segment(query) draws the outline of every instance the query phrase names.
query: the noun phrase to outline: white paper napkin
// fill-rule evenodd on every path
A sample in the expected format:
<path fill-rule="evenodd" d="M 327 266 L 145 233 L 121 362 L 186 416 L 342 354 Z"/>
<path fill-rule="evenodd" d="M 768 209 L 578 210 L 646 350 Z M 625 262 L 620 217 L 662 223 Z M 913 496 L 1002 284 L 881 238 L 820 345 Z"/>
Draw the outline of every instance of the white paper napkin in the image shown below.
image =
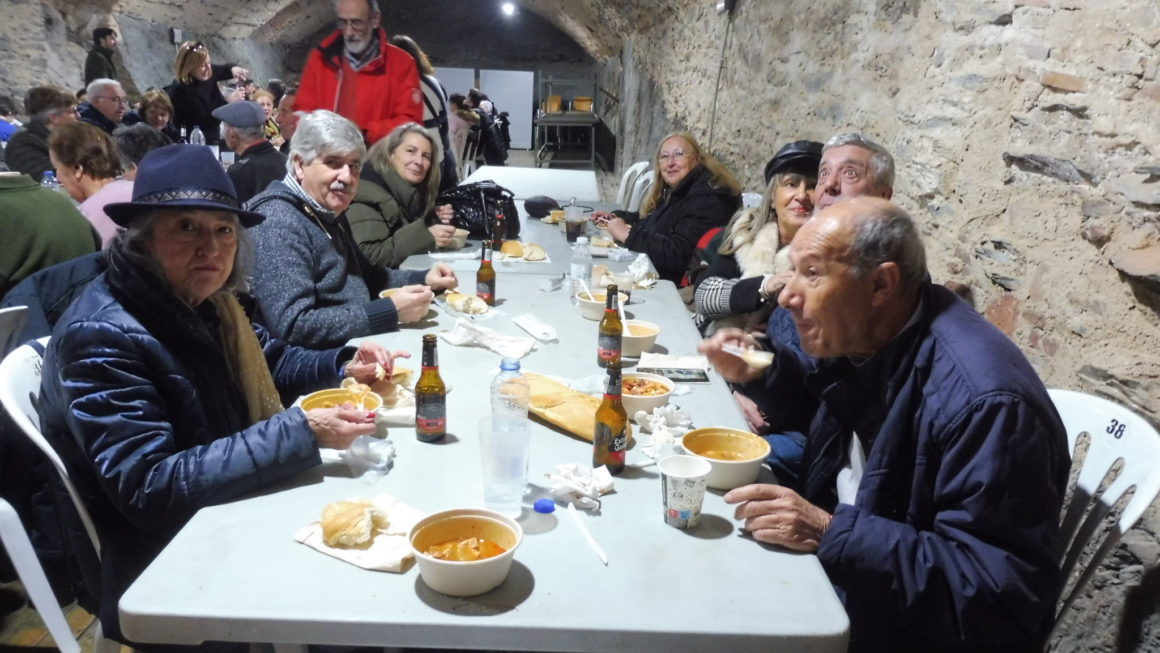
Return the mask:
<path fill-rule="evenodd" d="M 668 404 L 654 409 L 651 414 L 638 410 L 632 418 L 642 432 L 650 434 L 648 442 L 642 446 L 642 452 L 651 459 L 656 460 L 672 452 L 673 446 L 680 437 L 692 428 L 692 420 L 688 412 L 673 404 Z"/>
<path fill-rule="evenodd" d="M 648 352 L 642 352 L 637 366 L 641 368 L 671 368 L 698 369 L 708 371 L 709 365 L 707 358 L 703 355 L 696 355 L 678 356 Z"/>
<path fill-rule="evenodd" d="M 459 318 L 452 330 L 440 333 L 441 338 L 453 345 L 470 346 L 479 346 L 490 350 L 505 357 L 516 358 L 521 358 L 529 353 L 535 346 L 535 342 L 531 339 L 501 334 L 487 327 L 472 323 L 465 319 Z"/>
<path fill-rule="evenodd" d="M 378 531 L 369 545 L 362 548 L 338 548 L 327 546 L 323 540 L 321 524 L 315 521 L 296 532 L 293 537 L 297 541 L 328 555 L 365 569 L 398 573 L 403 571 L 406 561 L 413 556 L 406 536 L 412 526 L 427 515 L 386 494 L 380 494 L 372 499 L 375 510 L 386 515 L 389 523 L 387 529 Z"/>
<path fill-rule="evenodd" d="M 469 252 L 433 252 L 428 254 L 429 257 L 435 260 L 478 260 L 481 256 L 481 251 L 477 249 Z"/>
<path fill-rule="evenodd" d="M 551 483 L 550 490 L 555 500 L 561 503 L 572 503 L 581 509 L 590 510 L 600 508 L 599 496 L 613 491 L 613 482 L 611 474 L 605 466 L 595 468 L 575 463 L 557 464 L 554 472 L 547 475 Z"/>
<path fill-rule="evenodd" d="M 557 333 L 555 328 L 544 322 L 534 315 L 530 313 L 524 313 L 513 318 L 513 322 L 520 327 L 539 340 L 546 342 L 557 340 Z"/>

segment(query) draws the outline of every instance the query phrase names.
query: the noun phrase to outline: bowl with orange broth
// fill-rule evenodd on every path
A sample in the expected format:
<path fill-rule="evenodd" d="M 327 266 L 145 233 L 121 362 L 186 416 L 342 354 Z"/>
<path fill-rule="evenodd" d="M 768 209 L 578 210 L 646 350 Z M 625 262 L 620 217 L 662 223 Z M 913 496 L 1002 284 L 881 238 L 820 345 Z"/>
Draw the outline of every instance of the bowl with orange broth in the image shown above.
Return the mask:
<path fill-rule="evenodd" d="M 682 437 L 680 446 L 689 454 L 706 459 L 712 465 L 706 481 L 710 488 L 728 490 L 752 483 L 756 480 L 763 463 L 770 453 L 770 444 L 763 438 L 750 432 L 722 427 L 708 427 L 691 430 Z"/>

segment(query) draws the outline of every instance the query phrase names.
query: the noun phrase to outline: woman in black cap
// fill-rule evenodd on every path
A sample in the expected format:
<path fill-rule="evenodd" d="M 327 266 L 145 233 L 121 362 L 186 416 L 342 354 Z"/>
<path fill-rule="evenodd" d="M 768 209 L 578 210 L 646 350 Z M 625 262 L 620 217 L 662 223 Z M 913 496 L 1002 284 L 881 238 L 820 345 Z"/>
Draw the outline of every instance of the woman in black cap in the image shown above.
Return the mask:
<path fill-rule="evenodd" d="M 766 188 L 759 207 L 743 209 L 736 213 L 725 228 L 718 251 L 720 255 L 698 279 L 694 296 L 697 325 L 705 336 L 724 326 L 734 326 L 750 331 L 764 332 L 764 323 L 776 305 L 777 295 L 789 277 L 789 263 L 786 249 L 798 230 L 813 213 L 813 192 L 816 182 L 822 144 L 810 141 L 796 141 L 783 146 L 765 167 Z"/>
<path fill-rule="evenodd" d="M 120 595 L 199 508 L 232 499 L 320 464 L 319 447 L 345 449 L 357 436 L 375 432 L 373 415 L 360 408 L 286 409 L 282 406 L 303 392 L 338 385 L 343 374 L 372 383 L 378 370 L 391 370 L 392 356 L 376 344 L 314 352 L 272 340 L 250 321 L 235 292 L 244 279 L 249 246 L 244 229 L 261 221 L 263 216 L 240 209 L 232 184 L 208 147 L 174 144 L 150 152 L 141 162 L 131 202 L 106 205 L 106 212 L 123 228 L 107 252 L 107 270 L 85 287 L 56 325 L 44 359 L 40 413 L 45 435 L 64 461 L 93 518 L 101 545 L 99 615 L 105 634 L 124 642 L 116 615 Z"/>
<path fill-rule="evenodd" d="M 813 197 L 823 144 L 810 141 L 795 141 L 781 148 L 765 167 L 766 190 L 759 208 L 739 210 L 725 229 L 718 257 L 701 277 L 694 295 L 697 312 L 695 321 L 705 334 L 723 326 L 735 326 L 751 331 L 766 332 L 766 320 L 770 322 L 769 333 L 792 349 L 800 350 L 794 325 L 787 311 L 777 309 L 777 296 L 789 278 L 790 266 L 786 249 L 798 230 L 813 213 Z M 765 412 L 748 396 L 735 390 L 734 395 L 753 431 L 762 435 L 772 446 L 767 461 L 780 483 L 792 483 L 798 474 L 805 441 L 805 434 L 780 428 L 782 424 L 799 423 L 801 406 L 765 403 Z"/>

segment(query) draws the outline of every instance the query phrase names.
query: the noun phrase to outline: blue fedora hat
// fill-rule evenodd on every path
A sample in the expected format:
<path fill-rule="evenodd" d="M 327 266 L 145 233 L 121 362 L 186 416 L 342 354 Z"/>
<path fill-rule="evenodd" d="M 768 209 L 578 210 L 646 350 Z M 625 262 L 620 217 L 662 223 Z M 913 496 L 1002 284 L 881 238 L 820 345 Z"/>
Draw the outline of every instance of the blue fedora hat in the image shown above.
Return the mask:
<path fill-rule="evenodd" d="M 265 219 L 263 215 L 242 209 L 233 184 L 210 148 L 202 145 L 174 144 L 151 151 L 140 162 L 134 184 L 131 202 L 112 203 L 105 206 L 105 213 L 119 226 L 126 227 L 133 217 L 144 211 L 167 208 L 185 208 L 224 211 L 236 214 L 243 227 L 253 227 Z"/>

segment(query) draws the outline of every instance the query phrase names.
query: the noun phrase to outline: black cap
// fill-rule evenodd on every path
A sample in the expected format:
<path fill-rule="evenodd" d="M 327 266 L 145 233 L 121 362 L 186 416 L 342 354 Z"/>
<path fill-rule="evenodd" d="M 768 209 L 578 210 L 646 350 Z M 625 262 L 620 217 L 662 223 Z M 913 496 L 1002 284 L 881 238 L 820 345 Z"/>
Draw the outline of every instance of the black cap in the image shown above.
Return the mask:
<path fill-rule="evenodd" d="M 802 140 L 789 143 L 781 148 L 767 164 L 764 171 L 765 184 L 768 185 L 775 174 L 788 170 L 810 174 L 816 176 L 820 162 L 823 144 L 819 142 Z"/>

